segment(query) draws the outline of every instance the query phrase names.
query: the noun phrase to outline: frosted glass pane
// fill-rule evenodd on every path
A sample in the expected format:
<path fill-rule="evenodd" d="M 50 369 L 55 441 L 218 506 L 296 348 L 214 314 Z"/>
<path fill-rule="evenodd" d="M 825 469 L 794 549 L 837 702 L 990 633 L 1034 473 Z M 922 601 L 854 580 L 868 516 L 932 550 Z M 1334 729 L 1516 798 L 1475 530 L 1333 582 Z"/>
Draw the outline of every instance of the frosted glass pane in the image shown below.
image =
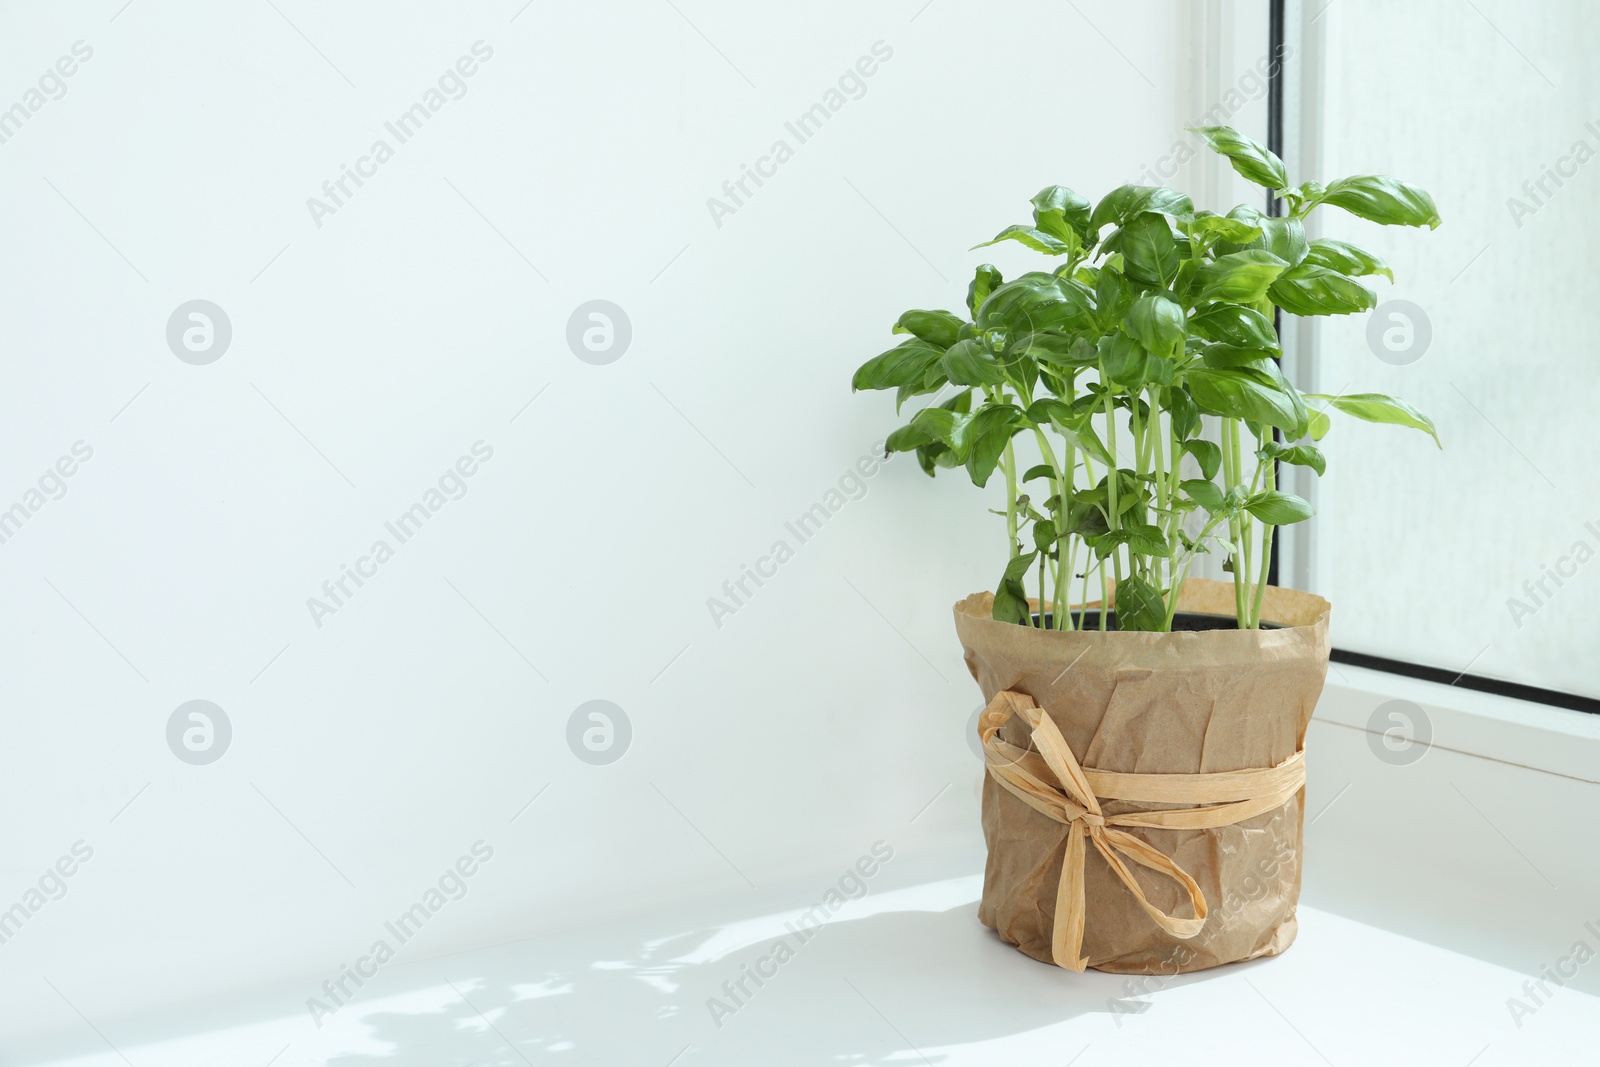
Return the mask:
<path fill-rule="evenodd" d="M 1583 3 L 1341 1 L 1328 7 L 1322 178 L 1373 172 L 1403 177 L 1432 191 L 1445 223 L 1436 231 L 1383 228 L 1334 211 L 1319 211 L 1317 232 L 1366 245 L 1389 259 L 1398 282 L 1375 279 L 1381 305 L 1373 315 L 1322 320 L 1311 375 L 1322 392 L 1373 391 L 1403 396 L 1437 420 L 1445 451 L 1416 432 L 1334 418 L 1313 546 L 1311 584 L 1334 601 L 1334 640 L 1339 647 L 1593 696 L 1600 695 L 1600 445 L 1594 418 L 1600 395 L 1600 98 L 1600 6 Z M 1420 309 L 1408 350 L 1405 325 L 1384 302 L 1404 300 Z"/>

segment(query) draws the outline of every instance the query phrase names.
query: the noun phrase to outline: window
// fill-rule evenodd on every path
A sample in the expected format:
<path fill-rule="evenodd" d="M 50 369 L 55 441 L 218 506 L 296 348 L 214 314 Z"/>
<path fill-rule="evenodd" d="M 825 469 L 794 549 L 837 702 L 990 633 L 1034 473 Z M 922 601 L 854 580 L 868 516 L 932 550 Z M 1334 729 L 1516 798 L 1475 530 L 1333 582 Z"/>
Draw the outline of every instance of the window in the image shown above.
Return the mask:
<path fill-rule="evenodd" d="M 1325 442 L 1329 476 L 1299 490 L 1318 504 L 1319 516 L 1283 548 L 1282 581 L 1321 593 L 1334 602 L 1334 647 L 1589 698 L 1600 696 L 1600 435 L 1593 429 L 1600 393 L 1600 303 L 1596 272 L 1600 238 L 1600 78 L 1591 61 L 1600 43 L 1600 7 L 1574 2 L 1531 5 L 1485 0 L 1456 5 L 1314 0 L 1289 7 L 1289 34 L 1300 54 L 1288 66 L 1285 148 L 1292 176 L 1327 178 L 1352 173 L 1392 173 L 1431 191 L 1445 223 L 1436 231 L 1385 229 L 1333 210 L 1312 215 L 1311 234 L 1349 240 L 1379 252 L 1395 271 L 1395 284 L 1374 278 L 1379 304 L 1371 315 L 1285 323 L 1290 371 L 1309 392 L 1373 391 L 1404 397 L 1435 420 L 1446 448 L 1441 452 L 1421 433 L 1336 419 Z"/>

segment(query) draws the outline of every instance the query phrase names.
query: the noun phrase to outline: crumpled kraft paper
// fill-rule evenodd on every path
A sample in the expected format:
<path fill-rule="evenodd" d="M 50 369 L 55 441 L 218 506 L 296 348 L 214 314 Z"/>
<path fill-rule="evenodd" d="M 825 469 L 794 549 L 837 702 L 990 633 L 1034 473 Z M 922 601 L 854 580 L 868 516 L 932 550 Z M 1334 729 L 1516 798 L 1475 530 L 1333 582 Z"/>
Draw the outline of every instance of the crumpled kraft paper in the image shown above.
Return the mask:
<path fill-rule="evenodd" d="M 956 626 L 968 666 L 987 701 L 1006 688 L 1029 695 L 1048 713 L 1085 769 L 1144 774 L 1190 774 L 1274 767 L 1300 750 L 1324 681 L 1329 653 L 1327 601 L 1308 593 L 1270 587 L 1263 600 L 1263 621 L 1283 628 L 1161 633 L 1046 631 L 991 619 L 992 593 L 975 594 L 955 605 Z M 1187 940 L 1171 936 L 1157 926 L 1094 850 L 1086 857 L 1084 954 L 1094 968 L 1118 973 L 1175 974 L 1278 953 L 1293 943 L 1300 878 L 1304 790 L 1281 807 L 1234 825 L 1198 830 L 1140 829 L 1135 833 L 1190 873 L 1203 891 L 1210 913 L 1199 934 Z M 979 919 L 1029 956 L 1050 963 L 1056 894 L 1070 828 L 1034 811 L 986 775 L 981 814 L 989 853 Z M 1180 598 L 1179 611 L 1234 615 L 1232 584 L 1190 578 Z M 1170 914 L 1193 914 L 1185 893 L 1171 881 L 1135 867 L 1135 873 L 1151 904 Z M 1107 816 L 1183 805 L 1154 805 L 1106 799 L 1102 805 Z M 1015 719 L 999 731 L 1002 740 L 1027 748 L 1030 731 Z"/>

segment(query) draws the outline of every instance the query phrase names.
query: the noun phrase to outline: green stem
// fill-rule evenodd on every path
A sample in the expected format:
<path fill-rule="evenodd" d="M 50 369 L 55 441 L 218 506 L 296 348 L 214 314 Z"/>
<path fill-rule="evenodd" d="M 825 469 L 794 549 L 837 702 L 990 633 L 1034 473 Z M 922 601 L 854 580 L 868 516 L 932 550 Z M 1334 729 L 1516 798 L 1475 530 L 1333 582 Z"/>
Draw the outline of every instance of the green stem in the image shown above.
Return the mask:
<path fill-rule="evenodd" d="M 1057 490 L 1057 504 L 1053 514 L 1057 535 L 1054 547 L 1055 571 L 1055 580 L 1053 584 L 1052 603 L 1054 610 L 1054 629 L 1070 628 L 1070 622 L 1064 625 L 1062 620 L 1065 614 L 1059 606 L 1063 603 L 1062 562 L 1063 546 L 1066 542 L 1065 530 L 1069 491 L 1063 470 L 1048 439 L 1041 429 L 1035 426 L 1034 431 L 1041 453 L 1051 468 Z M 1041 571 L 1040 602 L 1045 598 L 1045 588 Z"/>
<path fill-rule="evenodd" d="M 1236 622 L 1239 627 L 1244 628 L 1247 614 L 1244 592 L 1244 568 L 1243 545 L 1244 523 L 1237 512 L 1229 515 L 1229 525 L 1232 554 L 1232 565 L 1236 602 Z M 1240 469 L 1241 465 L 1238 438 L 1238 420 L 1226 417 L 1222 422 L 1224 476 L 1225 488 L 1228 492 L 1241 481 Z"/>
<path fill-rule="evenodd" d="M 1105 402 L 1107 429 L 1106 440 L 1109 459 L 1108 472 L 1106 477 L 1109 507 L 1108 526 L 1113 531 L 1120 529 L 1119 476 L 1119 465 L 1117 456 L 1115 407 L 1112 395 L 1107 391 Z M 1121 553 L 1114 548 L 1110 557 L 1115 578 L 1119 584 L 1122 580 Z M 1103 597 L 1101 620 L 1104 629 L 1106 613 L 1111 606 L 1105 602 L 1104 560 L 1101 564 Z"/>
<path fill-rule="evenodd" d="M 1007 511 L 1008 559 L 1015 559 L 1021 554 L 1017 536 L 1018 521 L 1017 510 L 1017 477 L 1015 456 L 1012 443 L 1008 441 L 1002 456 L 1001 465 L 1005 475 L 1007 500 Z M 1031 617 L 1025 612 L 1024 625 L 1032 626 Z"/>
<path fill-rule="evenodd" d="M 1263 523 L 1262 544 L 1262 553 L 1259 579 L 1251 608 L 1250 626 L 1259 629 L 1264 595 L 1269 578 L 1272 545 L 1275 532 L 1275 526 Z M 1269 460 L 1263 465 L 1267 468 L 1265 476 L 1266 490 L 1271 491 L 1276 489 L 1276 475 L 1275 464 Z"/>

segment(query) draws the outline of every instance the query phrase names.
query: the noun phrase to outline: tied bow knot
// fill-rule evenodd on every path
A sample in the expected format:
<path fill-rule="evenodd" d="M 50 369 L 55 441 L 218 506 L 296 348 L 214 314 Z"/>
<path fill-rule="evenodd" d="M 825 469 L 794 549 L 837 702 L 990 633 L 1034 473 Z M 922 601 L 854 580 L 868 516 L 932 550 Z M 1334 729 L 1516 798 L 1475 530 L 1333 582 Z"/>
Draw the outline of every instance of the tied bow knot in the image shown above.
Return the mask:
<path fill-rule="evenodd" d="M 1085 888 L 1086 847 L 1090 841 L 1150 918 L 1172 937 L 1186 940 L 1199 934 L 1209 914 L 1204 894 L 1192 876 L 1148 842 L 1120 828 L 1205 829 L 1237 823 L 1280 807 L 1296 794 L 1304 784 L 1303 750 L 1272 768 L 1199 774 L 1130 774 L 1082 769 L 1054 721 L 1028 695 L 1003 689 L 980 714 L 979 729 L 988 773 L 1000 786 L 1039 813 L 1078 832 L 1069 832 L 1057 891 L 1051 954 L 1056 965 L 1081 972 L 1090 964 L 1081 954 L 1086 917 Z M 1184 918 L 1165 913 L 1150 902 L 1125 861 L 1135 862 L 1176 882 L 1188 897 L 1194 917 Z M 1201 807 L 1155 810 L 1107 816 L 1099 805 L 1102 798 L 1144 803 L 1208 805 Z M 1031 728 L 1031 746 L 1025 750 L 999 739 L 998 732 L 1015 715 Z"/>

